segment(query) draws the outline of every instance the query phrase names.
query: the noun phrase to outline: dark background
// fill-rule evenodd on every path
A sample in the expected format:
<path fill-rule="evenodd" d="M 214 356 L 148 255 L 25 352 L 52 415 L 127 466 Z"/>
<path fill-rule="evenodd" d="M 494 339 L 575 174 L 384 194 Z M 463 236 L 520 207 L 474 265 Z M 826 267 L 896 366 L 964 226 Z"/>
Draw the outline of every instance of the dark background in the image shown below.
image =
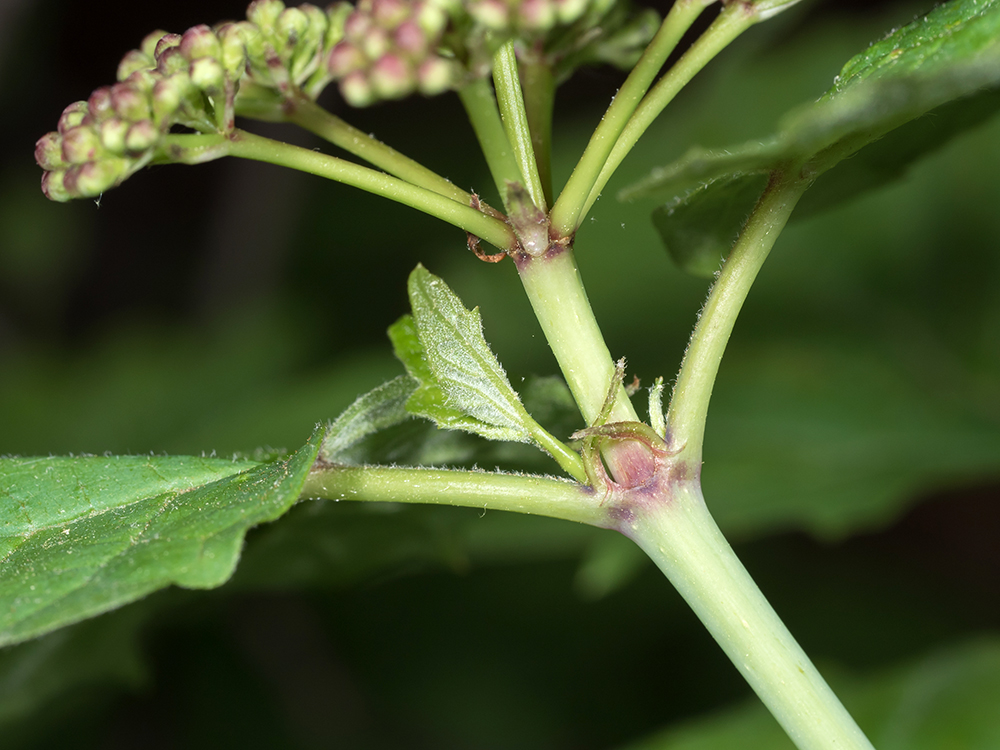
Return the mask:
<path fill-rule="evenodd" d="M 250 539 L 241 573 L 219 593 L 171 591 L 35 643 L 0 652 L 0 729 L 5 747 L 231 747 L 594 748 L 616 746 L 747 697 L 748 689 L 657 571 L 605 536 L 566 524 L 441 508 L 381 511 L 347 507 L 313 518 L 307 504 Z M 0 453 L 249 451 L 260 446 L 293 448 L 363 391 L 398 373 L 384 329 L 406 310 L 405 277 L 418 261 L 446 278 L 470 306 L 481 305 L 488 337 L 513 378 L 555 370 L 509 264 L 485 267 L 465 250 L 462 233 L 415 212 L 311 177 L 235 160 L 145 171 L 101 199 L 56 206 L 43 200 L 32 155 L 34 140 L 54 126 L 64 106 L 112 79 L 119 57 L 155 27 L 173 30 L 242 14 L 240 4 L 181 2 L 119 6 L 7 0 L 0 12 L 0 442 Z M 1000 317 L 987 301 L 999 282 L 993 214 L 999 184 L 974 182 L 979 133 L 871 204 L 790 228 L 738 327 L 709 422 L 705 494 L 738 552 L 808 652 L 825 668 L 858 681 L 1000 626 L 997 455 L 1000 415 L 996 343 Z M 845 59 L 882 31 L 909 21 L 921 3 L 812 2 L 750 33 L 677 100 L 677 116 L 634 161 L 629 178 L 677 156 L 692 142 L 718 146 L 765 135 L 785 109 L 820 95 Z M 674 372 L 706 285 L 671 268 L 644 218 L 652 206 L 616 207 L 610 188 L 578 246 L 586 283 L 615 357 L 623 353 L 644 381 Z M 385 104 L 344 116 L 461 185 L 488 194 L 490 182 L 455 97 Z M 560 91 L 556 173 L 563 176 L 622 76 L 602 68 L 581 73 Z M 314 148 L 309 135 L 254 123 L 250 129 Z M 331 90 L 322 101 L 339 113 L 343 108 Z"/>

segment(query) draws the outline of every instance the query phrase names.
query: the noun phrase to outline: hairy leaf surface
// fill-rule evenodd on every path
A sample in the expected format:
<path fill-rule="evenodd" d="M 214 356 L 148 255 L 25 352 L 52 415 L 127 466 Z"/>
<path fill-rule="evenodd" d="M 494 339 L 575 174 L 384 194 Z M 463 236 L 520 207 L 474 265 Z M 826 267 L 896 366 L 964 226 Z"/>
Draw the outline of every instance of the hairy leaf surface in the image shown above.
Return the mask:
<path fill-rule="evenodd" d="M 214 588 L 232 576 L 246 531 L 253 526 L 279 517 L 296 501 L 307 474 L 316 459 L 322 435 L 317 431 L 306 446 L 284 460 L 267 463 L 176 457 L 69 457 L 0 459 L 0 566 L 0 644 L 16 642 L 111 609 L 171 584 L 194 588 Z"/>
<path fill-rule="evenodd" d="M 433 420 L 443 427 L 466 430 L 494 440 L 530 442 L 529 424 L 530 418 L 502 368 L 483 337 L 481 320 L 478 309 L 468 310 L 442 280 L 419 265 L 410 276 L 408 288 L 414 316 L 405 316 L 389 330 L 397 355 L 420 385 L 406 406 L 412 412 Z"/>

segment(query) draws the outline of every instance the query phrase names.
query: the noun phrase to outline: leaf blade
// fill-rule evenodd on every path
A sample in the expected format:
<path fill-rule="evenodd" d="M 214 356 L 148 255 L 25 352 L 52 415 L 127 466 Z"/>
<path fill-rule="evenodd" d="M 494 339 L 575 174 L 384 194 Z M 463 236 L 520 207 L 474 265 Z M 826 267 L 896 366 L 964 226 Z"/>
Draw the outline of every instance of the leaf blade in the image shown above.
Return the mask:
<path fill-rule="evenodd" d="M 185 487 L 178 473 L 170 490 L 157 493 L 161 485 L 114 485 L 113 463 L 132 469 L 137 461 L 156 461 L 147 457 L 16 459 L 0 459 L 0 496 L 23 507 L 38 507 L 45 503 L 72 508 L 85 507 L 87 511 L 72 514 L 67 522 L 55 520 L 18 535 L 15 545 L 5 530 L 7 546 L 0 583 L 0 645 L 21 641 L 115 608 L 172 584 L 193 588 L 213 588 L 230 578 L 240 555 L 244 534 L 252 526 L 276 519 L 295 503 L 320 447 L 322 432 L 317 430 L 306 445 L 285 460 L 259 465 L 252 462 L 235 462 L 227 473 L 222 461 L 213 467 L 220 476 L 208 482 L 205 473 L 196 473 Z M 29 460 L 33 470 L 43 465 L 49 476 L 76 479 L 76 493 L 44 496 L 25 488 L 23 467 Z M 103 476 L 109 481 L 90 484 L 90 478 Z M 90 495 L 99 498 L 96 507 Z"/>

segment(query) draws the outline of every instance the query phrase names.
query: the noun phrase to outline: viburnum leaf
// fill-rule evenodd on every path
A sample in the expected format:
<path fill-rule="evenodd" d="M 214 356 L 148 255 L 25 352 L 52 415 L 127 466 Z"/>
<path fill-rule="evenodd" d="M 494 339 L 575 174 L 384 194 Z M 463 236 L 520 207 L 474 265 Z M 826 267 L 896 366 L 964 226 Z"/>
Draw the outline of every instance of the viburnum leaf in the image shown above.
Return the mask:
<path fill-rule="evenodd" d="M 468 310 L 442 280 L 419 265 L 410 276 L 408 287 L 413 314 L 402 318 L 390 328 L 390 336 L 397 355 L 403 362 L 409 373 L 420 385 L 407 402 L 407 410 L 434 421 L 441 427 L 469 431 L 489 439 L 522 442 L 532 442 L 530 427 L 533 423 L 499 363 L 483 337 L 481 319 L 477 309 Z"/>
<path fill-rule="evenodd" d="M 912 162 L 1000 110 L 1000 0 L 953 0 L 882 39 L 846 63 L 829 91 L 815 102 L 786 114 L 774 135 L 725 149 L 693 148 L 675 163 L 655 170 L 645 179 L 621 192 L 623 200 L 653 194 L 672 198 L 656 212 L 653 219 L 672 256 L 684 267 L 703 274 L 729 251 L 734 226 L 737 230 L 752 209 L 769 172 L 789 168 L 819 179 L 799 204 L 798 215 L 808 215 L 899 177 Z M 706 224 L 704 217 L 709 208 L 716 209 L 715 222 Z M 934 117 L 921 117 L 934 110 Z"/>
<path fill-rule="evenodd" d="M 319 450 L 324 431 L 318 429 L 305 446 L 284 459 L 264 464 L 243 460 L 145 456 L 2 458 L 0 466 L 0 645 L 21 641 L 117 607 L 172 584 L 193 588 L 214 588 L 229 580 L 239 558 L 245 533 L 252 526 L 276 519 L 295 503 Z"/>

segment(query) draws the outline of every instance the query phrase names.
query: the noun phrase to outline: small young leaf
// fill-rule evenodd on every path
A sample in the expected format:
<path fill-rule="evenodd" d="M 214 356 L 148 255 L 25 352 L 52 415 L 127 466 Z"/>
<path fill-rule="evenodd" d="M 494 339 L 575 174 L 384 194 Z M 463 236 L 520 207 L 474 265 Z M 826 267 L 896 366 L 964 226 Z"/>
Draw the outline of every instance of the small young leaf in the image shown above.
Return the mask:
<path fill-rule="evenodd" d="M 695 147 L 677 162 L 655 170 L 647 179 L 622 191 L 623 200 L 651 194 L 675 195 L 674 201 L 656 212 L 654 220 L 673 257 L 686 269 L 704 273 L 718 250 L 728 251 L 723 235 L 740 226 L 756 196 L 750 196 L 772 170 L 792 168 L 819 177 L 817 186 L 800 202 L 799 215 L 808 215 L 903 175 L 908 164 L 1000 110 L 1000 0 L 957 0 L 947 3 L 869 47 L 846 64 L 830 90 L 816 102 L 787 114 L 772 137 L 717 151 Z M 718 232 L 706 228 L 704 217 L 714 209 Z M 917 119 L 934 109 L 936 117 Z"/>
<path fill-rule="evenodd" d="M 413 313 L 413 319 L 403 319 L 395 325 L 391 334 L 398 353 L 411 375 L 422 384 L 407 404 L 410 410 L 432 419 L 442 426 L 467 430 L 489 438 L 519 442 L 531 442 L 530 425 L 532 421 L 484 338 L 478 309 L 468 310 L 442 280 L 419 265 L 410 276 L 408 287 Z"/>
<path fill-rule="evenodd" d="M 317 431 L 306 445 L 285 460 L 259 465 L 252 462 L 176 457 L 69 457 L 0 459 L 0 566 L 0 645 L 21 641 L 65 625 L 115 608 L 173 583 L 194 589 L 220 586 L 232 575 L 248 528 L 280 517 L 296 500 L 318 453 L 323 431 Z"/>
<path fill-rule="evenodd" d="M 340 462 L 344 460 L 346 452 L 368 436 L 380 430 L 399 424 L 413 416 L 406 410 L 406 403 L 418 386 L 417 380 L 408 376 L 400 376 L 361 396 L 332 423 L 320 451 L 320 457 L 325 461 Z"/>

